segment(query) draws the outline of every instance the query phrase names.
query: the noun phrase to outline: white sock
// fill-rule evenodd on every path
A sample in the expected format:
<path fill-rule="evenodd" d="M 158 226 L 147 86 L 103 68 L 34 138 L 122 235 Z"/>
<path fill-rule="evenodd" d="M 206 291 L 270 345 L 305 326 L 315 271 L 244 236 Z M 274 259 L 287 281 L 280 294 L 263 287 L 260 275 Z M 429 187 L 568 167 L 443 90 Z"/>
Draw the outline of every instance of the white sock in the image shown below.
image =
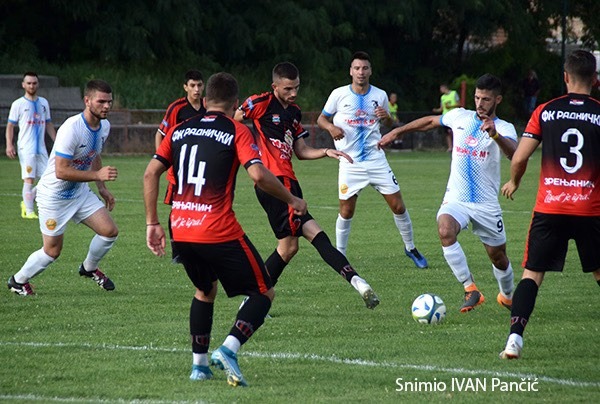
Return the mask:
<path fill-rule="evenodd" d="M 228 335 L 223 343 L 223 346 L 227 347 L 229 349 L 234 353 L 237 353 L 240 348 L 241 344 L 239 340 L 235 337 L 231 335 Z"/>
<path fill-rule="evenodd" d="M 352 218 L 348 219 L 344 219 L 338 214 L 336 222 L 336 248 L 344 255 L 346 255 L 347 246 L 350 232 L 351 228 L 351 224 Z"/>
<path fill-rule="evenodd" d="M 43 271 L 55 260 L 44 252 L 43 247 L 30 255 L 27 260 L 23 266 L 14 276 L 15 281 L 20 284 L 27 283 L 29 280 Z"/>
<path fill-rule="evenodd" d="M 207 353 L 201 353 L 203 354 L 197 353 L 193 353 L 193 365 L 204 366 L 209 366 Z"/>
<path fill-rule="evenodd" d="M 442 246 L 444 257 L 451 269 L 457 280 L 467 287 L 473 284 L 472 276 L 469 270 L 466 257 L 458 241 L 452 245 L 447 247 Z"/>
<path fill-rule="evenodd" d="M 92 240 L 90 244 L 88 254 L 86 258 L 83 263 L 85 269 L 89 272 L 95 271 L 97 269 L 99 261 L 105 256 L 112 247 L 117 238 L 118 237 L 111 237 L 111 238 L 98 235 L 95 235 Z"/>
<path fill-rule="evenodd" d="M 351 278 L 350 282 L 353 287 L 360 293 L 362 294 L 366 289 L 370 288 L 369 284 L 362 278 L 360 276 L 356 275 Z"/>
<path fill-rule="evenodd" d="M 403 214 L 393 214 L 394 219 L 396 226 L 398 229 L 405 245 L 405 248 L 409 251 L 415 248 L 413 237 L 413 228 L 411 220 L 407 209 Z"/>
<path fill-rule="evenodd" d="M 499 269 L 493 265 L 493 272 L 498 282 L 499 288 L 501 293 L 507 298 L 512 299 L 513 292 L 514 288 L 514 275 L 513 270 L 510 261 L 507 269 L 503 271 Z"/>
<path fill-rule="evenodd" d="M 23 184 L 22 195 L 26 210 L 26 213 L 30 213 L 34 212 L 34 195 L 33 188 L 34 188 L 33 184 L 26 183 L 24 182 Z"/>
<path fill-rule="evenodd" d="M 522 336 L 515 333 L 511 333 L 508 338 L 507 344 L 508 346 L 508 343 L 513 342 L 517 344 L 520 348 L 523 348 L 523 338 Z"/>

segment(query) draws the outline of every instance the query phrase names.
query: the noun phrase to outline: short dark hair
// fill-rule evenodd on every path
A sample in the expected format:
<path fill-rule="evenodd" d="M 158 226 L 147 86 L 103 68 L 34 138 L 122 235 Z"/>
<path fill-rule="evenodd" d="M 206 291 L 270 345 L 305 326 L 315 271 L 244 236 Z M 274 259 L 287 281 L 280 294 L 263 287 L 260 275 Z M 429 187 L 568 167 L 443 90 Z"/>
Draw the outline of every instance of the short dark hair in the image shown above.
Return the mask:
<path fill-rule="evenodd" d="M 106 81 L 98 79 L 94 79 L 89 81 L 88 81 L 85 88 L 84 93 L 85 96 L 89 96 L 93 92 L 97 91 L 105 93 L 110 94 L 112 93 L 112 89 L 111 87 Z"/>
<path fill-rule="evenodd" d="M 32 76 L 38 78 L 39 78 L 37 73 L 32 71 L 28 71 L 23 74 L 23 78 L 24 80 L 26 76 Z"/>
<path fill-rule="evenodd" d="M 298 78 L 299 74 L 299 70 L 295 65 L 290 62 L 284 62 L 276 64 L 272 71 L 272 77 L 273 81 L 283 78 L 285 79 L 294 80 Z"/>
<path fill-rule="evenodd" d="M 502 85 L 500 79 L 492 74 L 486 73 L 477 79 L 476 84 L 476 89 L 493 91 L 496 95 L 501 94 L 502 90 Z"/>
<path fill-rule="evenodd" d="M 239 90 L 237 81 L 233 75 L 225 72 L 219 72 L 210 76 L 206 84 L 206 101 L 219 104 L 227 104 L 232 105 L 238 100 Z"/>
<path fill-rule="evenodd" d="M 184 76 L 184 85 L 185 83 L 186 85 L 189 80 L 201 81 L 202 82 L 203 81 L 203 77 L 202 73 L 198 70 L 193 69 L 187 71 Z"/>
<path fill-rule="evenodd" d="M 575 76 L 575 78 L 583 81 L 587 81 L 591 83 L 595 76 L 596 72 L 596 59 L 590 52 L 583 50 L 575 50 L 567 56 L 564 66 L 564 70 L 571 75 Z"/>
<path fill-rule="evenodd" d="M 352 56 L 350 60 L 350 64 L 352 64 L 353 61 L 357 59 L 360 60 L 365 60 L 369 62 L 370 64 L 371 60 L 370 57 L 368 53 L 363 51 L 356 51 Z"/>

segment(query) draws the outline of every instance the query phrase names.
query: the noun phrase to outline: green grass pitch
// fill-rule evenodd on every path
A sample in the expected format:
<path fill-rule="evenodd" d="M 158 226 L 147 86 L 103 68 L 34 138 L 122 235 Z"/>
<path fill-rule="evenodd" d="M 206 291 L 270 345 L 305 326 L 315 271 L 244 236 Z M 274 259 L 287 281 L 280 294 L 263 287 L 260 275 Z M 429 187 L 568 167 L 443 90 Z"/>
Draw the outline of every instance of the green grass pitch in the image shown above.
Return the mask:
<path fill-rule="evenodd" d="M 145 226 L 141 176 L 150 157 L 104 157 L 104 162 L 120 169 L 118 181 L 107 184 L 118 200 L 113 216 L 120 229 L 119 240 L 100 266 L 116 283 L 116 291 L 106 292 L 77 273 L 93 233 L 84 226 L 68 225 L 62 256 L 32 282 L 37 295 L 24 298 L 0 289 L 0 402 L 212 402 L 506 402 L 598 402 L 600 398 L 600 364 L 598 287 L 591 275 L 582 273 L 573 243 L 564 273 L 549 273 L 538 296 L 537 306 L 526 331 L 523 358 L 517 361 L 500 361 L 497 356 L 506 341 L 510 313 L 495 302 L 498 287 L 481 242 L 467 229 L 458 237 L 486 303 L 467 314 L 457 312 L 464 292 L 443 260 L 434 219 L 447 182 L 450 156 L 442 152 L 389 153 L 389 157 L 413 221 L 416 245 L 429 261 L 430 269 L 418 270 L 404 254 L 401 240 L 385 201 L 372 189 L 365 189 L 359 198 L 349 243 L 348 258 L 360 274 L 370 282 L 382 301 L 374 311 L 367 310 L 357 293 L 322 261 L 313 247 L 302 239 L 299 252 L 280 278 L 270 318 L 239 353 L 239 363 L 251 387 L 245 389 L 228 387 L 223 373 L 216 371 L 214 380 L 193 383 L 188 379 L 191 367 L 188 318 L 193 289 L 181 266 L 153 256 L 145 245 Z M 0 158 L 0 201 L 3 211 L 1 226 L 0 281 L 5 282 L 42 243 L 38 222 L 20 219 L 21 184 L 17 161 Z M 295 161 L 295 168 L 313 216 L 334 242 L 337 211 L 337 164 L 332 159 L 312 161 Z M 508 254 L 515 269 L 516 283 L 520 278 L 524 243 L 537 187 L 540 157 L 535 153 L 515 201 L 501 200 L 508 237 Z M 252 184 L 242 168 L 239 175 L 234 208 L 249 237 L 265 259 L 277 245 L 252 189 Z M 449 311 L 444 324 L 435 327 L 415 323 L 409 309 L 414 298 L 425 291 L 442 296 Z M 211 348 L 216 348 L 225 338 L 242 297 L 228 300 L 221 290 L 216 305 Z M 508 177 L 509 161 L 503 161 L 503 183 Z M 168 208 L 161 205 L 161 222 L 166 223 Z"/>

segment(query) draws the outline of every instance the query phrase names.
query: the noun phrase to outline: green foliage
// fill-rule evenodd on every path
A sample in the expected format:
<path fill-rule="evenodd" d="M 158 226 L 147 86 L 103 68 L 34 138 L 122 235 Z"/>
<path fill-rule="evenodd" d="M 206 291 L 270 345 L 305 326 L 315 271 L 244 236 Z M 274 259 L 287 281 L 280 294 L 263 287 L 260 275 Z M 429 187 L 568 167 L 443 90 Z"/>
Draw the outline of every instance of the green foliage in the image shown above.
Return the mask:
<path fill-rule="evenodd" d="M 398 94 L 401 110 L 429 110 L 437 103 L 439 82 L 449 82 L 463 74 L 476 77 L 488 71 L 499 75 L 507 86 L 506 99 L 515 115 L 519 107 L 518 83 L 530 67 L 538 71 L 543 84 L 540 99 L 546 100 L 562 93 L 560 66 L 555 67 L 556 56 L 547 51 L 545 41 L 551 28 L 559 24 L 564 2 L 560 0 L 542 1 L 479 0 L 381 1 L 373 8 L 352 0 L 260 1 L 242 5 L 234 0 L 208 1 L 162 0 L 90 0 L 84 1 L 48 0 L 33 7 L 26 1 L 0 2 L 0 71 L 19 74 L 23 65 L 40 65 L 39 72 L 56 71 L 61 80 L 82 85 L 87 76 L 114 76 L 109 72 L 115 71 L 119 81 L 113 84 L 122 89 L 120 101 L 126 108 L 164 108 L 174 95 L 182 95 L 179 86 L 171 87 L 172 79 L 191 67 L 199 68 L 208 75 L 222 69 L 238 74 L 243 88 L 255 92 L 268 89 L 272 65 L 287 59 L 298 66 L 302 75 L 301 103 L 305 110 L 320 110 L 331 90 L 348 82 L 349 57 L 356 49 L 371 52 L 374 72 L 373 84 Z M 591 48 L 600 38 L 597 1 L 569 2 L 568 15 L 579 17 L 586 23 L 586 46 Z M 74 78 L 72 65 L 83 74 Z M 507 33 L 506 43 L 497 33 Z"/>

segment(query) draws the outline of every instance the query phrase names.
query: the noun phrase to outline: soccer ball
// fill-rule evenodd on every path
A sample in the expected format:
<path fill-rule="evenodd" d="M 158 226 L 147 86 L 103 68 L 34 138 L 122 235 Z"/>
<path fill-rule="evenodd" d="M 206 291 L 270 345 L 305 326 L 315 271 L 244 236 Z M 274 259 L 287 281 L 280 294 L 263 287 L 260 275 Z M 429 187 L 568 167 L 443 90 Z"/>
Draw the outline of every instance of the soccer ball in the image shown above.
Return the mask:
<path fill-rule="evenodd" d="M 446 313 L 446 307 L 442 299 L 437 295 L 430 293 L 426 293 L 417 297 L 412 304 L 412 315 L 415 321 L 425 324 L 439 324 L 445 319 Z"/>

